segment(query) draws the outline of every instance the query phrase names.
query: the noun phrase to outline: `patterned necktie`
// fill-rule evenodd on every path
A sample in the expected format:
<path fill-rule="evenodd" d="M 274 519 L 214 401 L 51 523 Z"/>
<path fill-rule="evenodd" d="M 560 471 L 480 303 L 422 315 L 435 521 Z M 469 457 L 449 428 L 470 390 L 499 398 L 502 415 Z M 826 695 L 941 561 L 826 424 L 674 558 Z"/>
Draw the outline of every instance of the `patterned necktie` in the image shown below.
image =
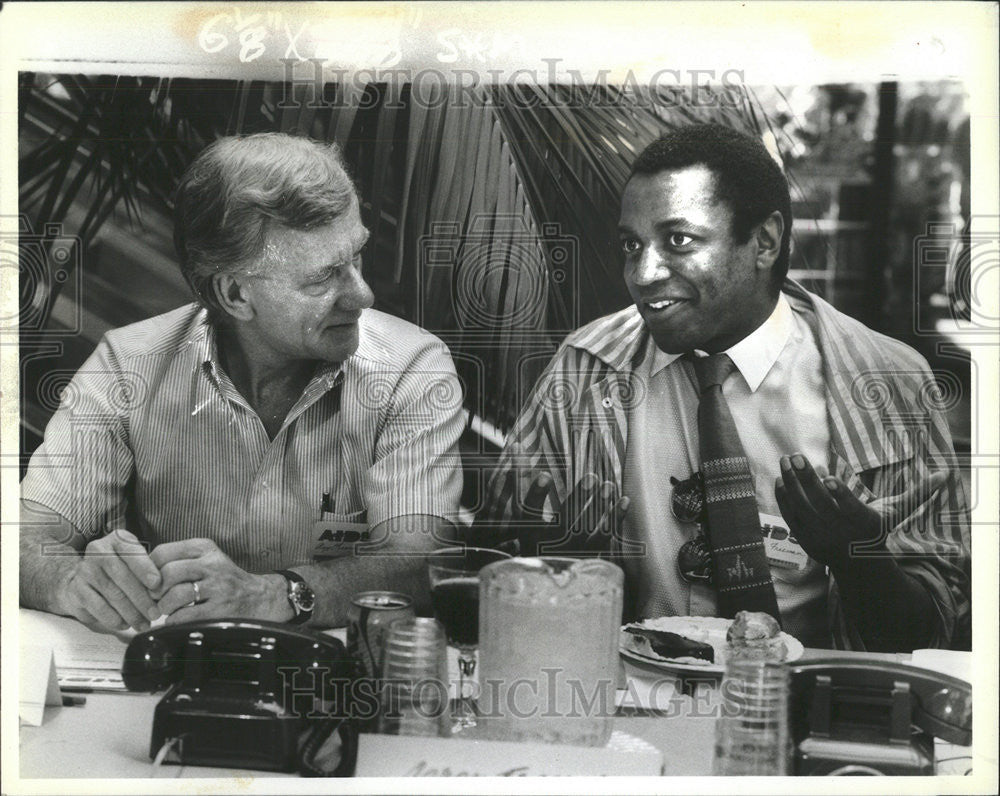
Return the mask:
<path fill-rule="evenodd" d="M 780 620 L 772 579 L 763 544 L 751 468 L 720 385 L 736 366 L 725 353 L 704 357 L 691 356 L 699 383 L 700 395 L 698 418 L 701 463 L 705 489 L 708 538 L 712 551 L 714 582 L 717 593 L 717 605 L 720 616 L 733 618 L 739 610 L 763 611 Z"/>

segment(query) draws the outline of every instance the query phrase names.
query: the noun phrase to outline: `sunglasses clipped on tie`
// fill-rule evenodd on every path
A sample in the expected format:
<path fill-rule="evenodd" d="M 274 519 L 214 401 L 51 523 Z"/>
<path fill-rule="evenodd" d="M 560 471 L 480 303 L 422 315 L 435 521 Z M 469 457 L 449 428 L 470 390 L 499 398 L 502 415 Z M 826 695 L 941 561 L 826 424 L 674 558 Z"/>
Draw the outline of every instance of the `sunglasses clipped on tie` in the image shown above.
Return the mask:
<path fill-rule="evenodd" d="M 712 584 L 712 565 L 711 552 L 704 530 L 703 524 L 706 519 L 704 481 L 701 472 L 696 472 L 688 478 L 681 481 L 671 475 L 670 480 L 672 485 L 671 512 L 680 523 L 691 523 L 696 522 L 700 525 L 698 535 L 681 546 L 678 552 L 678 569 L 682 579 L 688 583 L 699 583 Z"/>

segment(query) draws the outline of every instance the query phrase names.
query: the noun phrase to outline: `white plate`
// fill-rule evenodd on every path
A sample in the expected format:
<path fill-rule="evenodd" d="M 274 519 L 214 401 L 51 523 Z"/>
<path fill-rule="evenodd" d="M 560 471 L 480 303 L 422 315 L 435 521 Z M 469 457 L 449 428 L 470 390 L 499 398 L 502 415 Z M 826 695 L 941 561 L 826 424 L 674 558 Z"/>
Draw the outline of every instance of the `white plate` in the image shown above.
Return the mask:
<path fill-rule="evenodd" d="M 715 662 L 709 662 L 689 657 L 666 659 L 653 655 L 641 649 L 638 637 L 625 631 L 625 626 L 621 628 L 619 645 L 620 653 L 628 659 L 670 672 L 694 672 L 708 674 L 720 674 L 724 672 L 727 643 L 726 634 L 733 620 L 719 617 L 691 616 L 672 616 L 645 620 L 639 624 L 658 630 L 676 633 L 692 640 L 710 644 L 715 650 Z M 782 632 L 781 637 L 786 647 L 785 662 L 796 661 L 805 651 L 802 643 L 789 634 Z"/>

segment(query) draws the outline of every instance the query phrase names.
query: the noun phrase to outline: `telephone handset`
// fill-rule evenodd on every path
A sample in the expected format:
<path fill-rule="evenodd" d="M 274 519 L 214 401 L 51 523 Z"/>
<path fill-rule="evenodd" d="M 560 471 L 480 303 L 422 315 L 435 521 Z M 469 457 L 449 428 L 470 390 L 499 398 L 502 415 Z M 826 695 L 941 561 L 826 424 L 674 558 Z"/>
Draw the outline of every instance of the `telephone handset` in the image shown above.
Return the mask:
<path fill-rule="evenodd" d="M 796 745 L 795 774 L 934 774 L 934 737 L 963 747 L 972 744 L 972 696 L 970 683 L 948 675 L 894 662 L 851 660 L 833 657 L 791 664 L 791 726 Z"/>
<path fill-rule="evenodd" d="M 127 689 L 138 691 L 169 690 L 156 706 L 149 756 L 165 755 L 168 762 L 295 772 L 308 776 L 353 776 L 357 753 L 358 665 L 339 640 L 332 637 L 276 623 L 241 620 L 217 620 L 165 626 L 134 636 L 126 651 L 121 672 Z M 325 767 L 317 761 L 335 731 L 340 739 L 339 763 Z"/>

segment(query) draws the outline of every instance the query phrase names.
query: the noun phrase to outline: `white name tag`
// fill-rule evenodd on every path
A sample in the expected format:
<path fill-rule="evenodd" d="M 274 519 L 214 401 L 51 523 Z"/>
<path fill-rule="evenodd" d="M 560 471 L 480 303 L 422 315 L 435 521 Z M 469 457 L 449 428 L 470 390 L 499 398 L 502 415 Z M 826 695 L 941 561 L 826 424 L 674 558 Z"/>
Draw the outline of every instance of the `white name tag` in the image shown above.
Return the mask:
<path fill-rule="evenodd" d="M 365 518 L 366 512 L 363 511 L 348 515 L 325 513 L 323 518 L 314 522 L 312 529 L 313 546 L 312 557 L 318 559 L 340 557 L 351 554 L 357 544 L 368 541 L 371 535 Z"/>
<path fill-rule="evenodd" d="M 778 516 L 760 513 L 761 531 L 767 559 L 771 566 L 801 571 L 805 569 L 809 561 L 809 557 L 790 532 L 784 519 Z"/>

